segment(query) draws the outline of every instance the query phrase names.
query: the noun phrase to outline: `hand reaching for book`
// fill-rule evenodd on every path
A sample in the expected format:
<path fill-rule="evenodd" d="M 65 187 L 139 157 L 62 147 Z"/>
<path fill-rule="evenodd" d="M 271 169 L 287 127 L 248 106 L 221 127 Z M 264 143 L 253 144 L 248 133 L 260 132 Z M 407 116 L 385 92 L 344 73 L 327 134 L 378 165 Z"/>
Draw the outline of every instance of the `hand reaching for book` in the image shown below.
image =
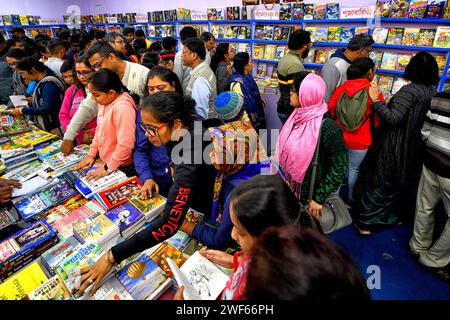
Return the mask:
<path fill-rule="evenodd" d="M 174 296 L 173 299 L 174 300 L 184 300 L 183 291 L 184 293 L 184 288 L 182 285 L 177 291 Z"/>
<path fill-rule="evenodd" d="M 14 187 L 21 188 L 22 185 L 21 185 L 19 181 L 11 179 L 0 179 L 0 204 L 5 204 L 11 201 L 12 194 L 13 190 L 12 188 Z"/>
<path fill-rule="evenodd" d="M 203 250 L 200 250 L 199 253 L 206 258 L 212 262 L 229 269 L 233 268 L 233 256 L 225 252 L 218 250 L 207 249 Z"/>
<path fill-rule="evenodd" d="M 380 93 L 381 93 L 378 87 L 371 86 L 370 88 L 369 86 L 369 95 L 372 101 L 379 100 Z"/>
<path fill-rule="evenodd" d="M 74 167 L 75 170 L 81 169 L 85 167 L 91 167 L 95 162 L 95 158 L 91 156 L 87 156 L 77 164 Z"/>
<path fill-rule="evenodd" d="M 98 169 L 90 171 L 87 175 L 86 178 L 87 181 L 96 180 L 97 180 L 110 174 L 109 172 L 105 170 L 104 166 L 100 166 Z M 92 164 L 91 165 L 92 167 Z"/>
<path fill-rule="evenodd" d="M 159 187 L 157 183 L 152 179 L 147 179 L 141 188 L 140 192 L 142 199 L 147 200 L 147 198 L 152 197 L 153 195 L 153 190 L 155 190 L 156 194 L 159 194 Z"/>
<path fill-rule="evenodd" d="M 69 140 L 63 140 L 63 141 L 60 148 L 61 152 L 66 156 L 70 155 L 74 149 L 74 142 Z"/>

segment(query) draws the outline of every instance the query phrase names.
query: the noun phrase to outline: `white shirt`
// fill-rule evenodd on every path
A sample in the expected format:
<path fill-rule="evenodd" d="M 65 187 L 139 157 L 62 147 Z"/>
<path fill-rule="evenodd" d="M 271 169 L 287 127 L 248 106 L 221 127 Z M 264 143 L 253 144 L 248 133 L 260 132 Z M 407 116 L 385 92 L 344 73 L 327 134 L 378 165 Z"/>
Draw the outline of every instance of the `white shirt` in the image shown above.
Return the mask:
<path fill-rule="evenodd" d="M 63 77 L 61 71 L 60 73 L 60 69 L 62 65 L 64 62 L 65 61 L 59 58 L 58 58 L 50 57 L 52 58 L 48 58 L 48 59 L 45 63 L 45 65 L 53 71 L 56 75 L 62 79 Z"/>
<path fill-rule="evenodd" d="M 208 119 L 209 107 L 209 99 L 212 92 L 212 87 L 211 89 L 209 82 L 205 79 L 199 76 L 195 81 L 192 88 L 192 93 L 191 97 L 196 103 L 195 109 L 198 115 L 204 119 Z M 203 62 L 196 67 L 196 68 L 191 71 L 192 74 L 196 69 L 199 68 L 205 64 L 205 62 Z"/>

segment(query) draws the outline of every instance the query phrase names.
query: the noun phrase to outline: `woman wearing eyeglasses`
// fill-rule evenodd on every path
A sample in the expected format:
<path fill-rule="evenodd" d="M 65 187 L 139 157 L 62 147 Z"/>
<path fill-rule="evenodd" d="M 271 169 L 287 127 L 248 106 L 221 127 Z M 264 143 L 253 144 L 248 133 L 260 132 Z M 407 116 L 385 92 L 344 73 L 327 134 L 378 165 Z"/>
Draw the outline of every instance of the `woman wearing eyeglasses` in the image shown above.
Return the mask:
<path fill-rule="evenodd" d="M 145 98 L 142 103 L 141 111 L 142 121 L 147 137 L 154 146 L 165 146 L 173 163 L 174 182 L 168 194 L 167 203 L 161 216 L 148 227 L 127 240 L 114 246 L 92 266 L 81 270 L 81 281 L 77 294 L 83 294 L 87 287 L 92 283 L 93 285 L 88 294 L 93 295 L 104 278 L 115 264 L 134 254 L 149 248 L 173 236 L 182 225 L 187 211 L 191 207 L 207 215 L 211 212 L 215 177 L 217 173 L 210 161 L 206 162 L 210 141 L 204 141 L 203 137 L 206 130 L 210 127 L 221 125 L 222 121 L 215 119 L 200 121 L 199 117 L 195 112 L 195 101 L 174 92 L 159 92 Z"/>
<path fill-rule="evenodd" d="M 170 159 L 164 146 L 154 146 L 146 135 L 146 128 L 142 121 L 140 113 L 138 111 L 136 122 L 136 144 L 133 153 L 133 157 L 134 163 L 139 179 L 142 184 L 141 193 L 141 197 L 145 199 L 152 196 L 154 191 L 166 197 L 172 184 L 172 178 L 170 173 L 167 169 L 170 164 Z M 182 94 L 182 90 L 180 82 L 175 73 L 161 66 L 156 66 L 150 70 L 148 77 L 146 95 L 152 95 L 158 92 L 163 91 L 177 92 Z"/>
<path fill-rule="evenodd" d="M 75 83 L 66 90 L 59 114 L 59 119 L 64 132 L 65 132 L 71 120 L 77 111 L 81 103 L 87 97 L 87 76 L 94 71 L 85 64 L 83 58 L 78 58 L 75 63 L 74 68 L 75 78 Z M 95 129 L 97 125 L 97 120 L 95 117 L 93 120 L 86 124 L 76 137 L 77 144 L 89 144 L 91 143 L 95 133 Z"/>

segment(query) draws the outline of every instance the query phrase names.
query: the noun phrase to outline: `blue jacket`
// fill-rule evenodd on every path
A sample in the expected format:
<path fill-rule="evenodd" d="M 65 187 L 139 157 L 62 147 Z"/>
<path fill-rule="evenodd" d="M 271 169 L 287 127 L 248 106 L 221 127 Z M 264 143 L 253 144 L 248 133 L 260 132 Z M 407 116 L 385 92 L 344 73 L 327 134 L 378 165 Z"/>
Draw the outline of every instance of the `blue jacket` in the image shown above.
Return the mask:
<path fill-rule="evenodd" d="M 223 249 L 230 243 L 233 224 L 231 220 L 229 210 L 231 199 L 231 194 L 234 188 L 245 181 L 256 175 L 261 174 L 261 172 L 268 168 L 269 164 L 264 164 L 258 163 L 256 164 L 249 164 L 241 171 L 230 177 L 225 176 L 222 186 L 221 193 L 219 198 L 224 202 L 223 206 L 222 219 L 219 225 L 217 227 L 217 222 L 213 221 L 203 222 L 203 224 L 197 224 L 193 230 L 192 235 L 200 242 L 211 248 Z"/>
<path fill-rule="evenodd" d="M 139 179 L 142 184 L 148 179 L 152 179 L 160 186 L 160 194 L 167 196 L 168 191 L 173 182 L 169 168 L 171 161 L 164 146 L 158 147 L 154 146 L 145 135 L 145 133 L 139 124 L 141 120 L 140 109 L 137 113 L 136 122 L 136 145 L 133 153 L 133 157 L 135 168 L 138 174 Z"/>

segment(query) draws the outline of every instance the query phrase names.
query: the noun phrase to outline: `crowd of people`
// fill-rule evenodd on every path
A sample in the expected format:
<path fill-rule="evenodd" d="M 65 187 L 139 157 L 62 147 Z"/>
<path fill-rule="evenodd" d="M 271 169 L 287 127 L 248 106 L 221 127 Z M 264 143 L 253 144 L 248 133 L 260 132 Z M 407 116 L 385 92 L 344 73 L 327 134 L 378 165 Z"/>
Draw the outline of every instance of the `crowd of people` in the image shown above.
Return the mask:
<path fill-rule="evenodd" d="M 376 70 L 372 55 L 373 37 L 365 34 L 355 35 L 346 48 L 337 50 L 325 64 L 320 75 L 306 71 L 302 63 L 313 45 L 309 31 L 298 30 L 289 35 L 288 52 L 281 60 L 278 69 L 280 93 L 277 109 L 282 125 L 274 155 L 267 153 L 258 134 L 260 129 L 267 129 L 264 100 L 252 75 L 253 65 L 248 52 L 235 52 L 230 43 L 216 44 L 212 33 L 198 34 L 194 28 L 187 26 L 180 30 L 182 49 L 177 50 L 177 40 L 168 36 L 161 42 L 150 43 L 141 32 L 126 27 L 122 34 L 97 31 L 86 33 L 60 31 L 56 41 L 40 35 L 33 40 L 26 37 L 22 28 L 11 29 L 14 42 L 0 38 L 0 96 L 6 105 L 9 95 L 20 94 L 28 97 L 28 105 L 15 107 L 12 113 L 30 117 L 37 126 L 62 137 L 61 151 L 68 156 L 77 144 L 90 144 L 89 154 L 75 168 L 91 167 L 98 158 L 105 164 L 88 174 L 88 179 L 98 179 L 120 169 L 129 176 L 138 176 L 142 185 L 140 194 L 145 199 L 157 193 L 168 198 L 163 213 L 147 228 L 113 247 L 94 265 L 81 271 L 83 277 L 76 294 L 83 294 L 92 282 L 91 295 L 115 264 L 171 237 L 179 228 L 210 248 L 200 252 L 209 259 L 235 271 L 222 295 L 222 299 L 370 299 L 364 280 L 348 257 L 323 235 L 320 224 L 327 198 L 347 188 L 346 203 L 352 211 L 356 229 L 364 237 L 382 228 L 416 218 L 410 246 L 419 262 L 442 276 L 450 262 L 450 219 L 437 242 L 433 243 L 434 208 L 442 198 L 448 215 L 450 211 L 450 95 L 446 92 L 435 95 L 439 79 L 438 66 L 433 56 L 425 52 L 416 53 L 406 68 L 404 78 L 410 82 L 387 101 L 373 82 Z M 16 181 L 0 180 L 0 201 L 7 203 L 11 198 L 10 187 Z M 185 215 L 189 207 L 204 213 L 206 223 L 186 222 Z M 241 249 L 234 257 L 220 251 L 234 245 Z M 312 162 L 317 149 L 317 163 Z M 182 288 L 175 297 L 182 298 Z"/>

